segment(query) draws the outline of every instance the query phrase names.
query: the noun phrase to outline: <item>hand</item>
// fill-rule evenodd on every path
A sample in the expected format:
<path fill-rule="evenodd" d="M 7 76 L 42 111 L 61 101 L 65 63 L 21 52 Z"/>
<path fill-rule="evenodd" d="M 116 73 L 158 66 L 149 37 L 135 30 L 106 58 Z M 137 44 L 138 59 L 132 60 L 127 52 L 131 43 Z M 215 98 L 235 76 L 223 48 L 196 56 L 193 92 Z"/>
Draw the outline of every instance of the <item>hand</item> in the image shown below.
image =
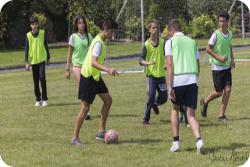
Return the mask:
<path fill-rule="evenodd" d="M 26 70 L 29 71 L 30 71 L 28 62 L 26 65 Z"/>
<path fill-rule="evenodd" d="M 150 62 L 149 61 L 147 65 L 152 65 L 156 63 L 154 62 L 156 61 L 152 60 Z"/>
<path fill-rule="evenodd" d="M 119 74 L 116 70 L 115 68 L 112 68 L 108 70 L 108 74 L 113 76 L 113 78 L 116 74 L 119 75 Z"/>
<path fill-rule="evenodd" d="M 235 64 L 234 59 L 231 59 L 231 64 L 230 62 L 231 66 L 232 69 L 235 68 Z"/>
<path fill-rule="evenodd" d="M 50 64 L 50 60 L 47 60 L 47 66 L 51 65 Z"/>
<path fill-rule="evenodd" d="M 224 57 L 220 57 L 219 61 L 224 62 L 225 62 L 229 59 L 227 57 L 223 56 Z"/>
<path fill-rule="evenodd" d="M 164 66 L 164 70 L 167 70 L 167 65 L 165 64 Z"/>
<path fill-rule="evenodd" d="M 70 79 L 70 71 L 66 71 L 66 78 L 69 79 Z"/>
<path fill-rule="evenodd" d="M 175 93 L 173 89 L 174 88 L 169 88 L 169 97 L 172 99 L 170 100 L 177 101 L 175 100 L 176 96 L 175 98 Z"/>

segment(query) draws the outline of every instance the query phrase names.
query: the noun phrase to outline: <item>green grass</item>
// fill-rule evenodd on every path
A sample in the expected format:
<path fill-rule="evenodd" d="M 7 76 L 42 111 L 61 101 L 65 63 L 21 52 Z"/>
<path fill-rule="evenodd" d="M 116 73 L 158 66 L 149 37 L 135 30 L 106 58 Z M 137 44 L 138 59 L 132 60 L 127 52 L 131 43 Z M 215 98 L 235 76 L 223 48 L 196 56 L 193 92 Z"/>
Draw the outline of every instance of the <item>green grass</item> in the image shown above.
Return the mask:
<path fill-rule="evenodd" d="M 233 80 L 233 86 L 226 114 L 230 121 L 229 123 L 217 122 L 220 108 L 221 98 L 215 100 L 209 104 L 207 119 L 200 115 L 200 106 L 197 107 L 196 118 L 200 125 L 201 135 L 206 148 L 206 155 L 196 155 L 195 139 L 190 129 L 186 129 L 184 123 L 180 123 L 180 136 L 181 148 L 180 152 L 172 153 L 169 150 L 171 146 L 173 138 L 170 120 L 170 100 L 168 99 L 167 103 L 159 107 L 160 111 L 159 115 L 151 114 L 150 126 L 142 126 L 142 121 L 147 94 L 146 95 L 147 84 L 145 73 L 121 74 L 117 77 L 112 77 L 105 74 L 102 75 L 105 82 L 113 99 L 113 102 L 107 122 L 106 129 L 115 129 L 119 134 L 119 143 L 116 145 L 108 145 L 95 139 L 99 125 L 102 102 L 98 96 L 90 107 L 91 121 L 84 121 L 80 134 L 80 138 L 87 146 L 73 146 L 69 144 L 74 129 L 75 121 L 80 109 L 80 102 L 77 98 L 78 88 L 77 83 L 74 77 L 69 80 L 65 78 L 65 67 L 46 69 L 46 75 L 49 101 L 49 107 L 45 108 L 39 107 L 34 107 L 35 99 L 33 88 L 32 73 L 26 71 L 8 72 L 0 73 L 0 90 L 1 94 L 0 99 L 0 125 L 1 129 L 0 138 L 0 151 L 1 157 L 8 165 L 16 167 L 22 166 L 29 167 L 51 166 L 55 167 L 67 166 L 71 167 L 86 166 L 155 166 L 184 167 L 197 166 L 212 167 L 239 166 L 246 162 L 240 159 L 224 161 L 214 160 L 219 157 L 230 158 L 233 150 L 237 152 L 238 157 L 244 157 L 250 149 L 250 133 L 249 124 L 250 118 L 249 114 L 250 106 L 248 105 L 250 99 L 248 86 L 250 81 L 248 70 L 250 70 L 250 62 L 236 62 L 236 68 L 232 70 Z M 208 96 L 211 91 L 213 91 L 213 86 L 210 67 L 209 65 L 202 65 L 199 80 L 199 90 L 198 99 Z M 214 155 L 209 152 L 214 149 Z"/>
<path fill-rule="evenodd" d="M 21 48 L 7 51 L 0 50 L 0 60 L 1 58 L 0 64 L 0 68 L 6 67 L 17 66 L 25 66 L 24 63 L 24 53 L 25 49 L 26 48 L 22 47 Z M 107 50 L 107 55 L 112 56 L 118 56 L 136 54 L 142 53 L 141 52 L 142 45 L 141 42 L 135 42 L 133 43 L 126 43 L 117 45 L 117 44 L 108 45 Z M 66 62 L 68 51 L 68 46 L 50 46 L 49 49 L 51 57 L 50 61 L 52 62 L 50 63 L 61 62 Z M 232 46 L 239 45 L 250 45 L 250 38 L 246 38 L 244 41 L 242 38 L 234 38 Z M 207 47 L 208 39 L 203 39 L 205 40 L 196 40 L 198 48 L 203 48 Z M 245 51 L 249 52 L 249 49 Z M 244 56 L 247 57 L 249 56 Z"/>

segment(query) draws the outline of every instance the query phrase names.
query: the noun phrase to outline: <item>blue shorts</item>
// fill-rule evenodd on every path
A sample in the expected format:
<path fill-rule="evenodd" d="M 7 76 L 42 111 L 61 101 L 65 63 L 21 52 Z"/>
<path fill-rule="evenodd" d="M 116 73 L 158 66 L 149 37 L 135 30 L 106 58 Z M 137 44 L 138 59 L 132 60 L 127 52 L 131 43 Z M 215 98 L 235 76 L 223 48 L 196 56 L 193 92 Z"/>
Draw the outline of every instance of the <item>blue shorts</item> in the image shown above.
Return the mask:
<path fill-rule="evenodd" d="M 171 102 L 176 105 L 182 106 L 184 101 L 184 103 L 185 105 L 191 108 L 196 109 L 197 107 L 198 90 L 198 86 L 194 83 L 194 84 L 182 86 L 176 87 L 173 88 L 175 92 L 176 99 L 175 100 L 177 101 L 173 101 L 171 98 Z"/>

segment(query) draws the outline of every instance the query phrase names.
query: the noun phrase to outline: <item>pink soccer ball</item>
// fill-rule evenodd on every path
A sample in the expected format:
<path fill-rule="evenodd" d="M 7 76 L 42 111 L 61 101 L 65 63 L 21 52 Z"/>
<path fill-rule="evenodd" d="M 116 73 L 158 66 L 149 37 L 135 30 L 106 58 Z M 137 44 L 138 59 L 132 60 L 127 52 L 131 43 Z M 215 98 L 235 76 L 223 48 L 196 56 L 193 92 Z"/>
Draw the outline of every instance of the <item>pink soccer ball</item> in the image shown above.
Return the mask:
<path fill-rule="evenodd" d="M 111 130 L 107 131 L 104 137 L 105 137 L 105 142 L 108 144 L 117 144 L 118 142 L 118 133 L 114 130 Z"/>

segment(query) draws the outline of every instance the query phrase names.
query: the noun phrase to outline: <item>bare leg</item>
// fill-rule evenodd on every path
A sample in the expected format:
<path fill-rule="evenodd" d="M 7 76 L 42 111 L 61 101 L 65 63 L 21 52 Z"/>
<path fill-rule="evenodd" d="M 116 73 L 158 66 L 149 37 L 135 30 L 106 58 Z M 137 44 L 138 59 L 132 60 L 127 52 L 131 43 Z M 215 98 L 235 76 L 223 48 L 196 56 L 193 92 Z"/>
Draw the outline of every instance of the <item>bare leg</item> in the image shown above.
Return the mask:
<path fill-rule="evenodd" d="M 220 117 L 224 115 L 225 113 L 226 108 L 227 106 L 231 91 L 231 85 L 225 85 L 224 90 L 224 95 L 223 95 L 221 107 L 220 112 Z"/>
<path fill-rule="evenodd" d="M 178 105 L 176 105 L 172 103 L 171 119 L 171 123 L 172 127 L 173 137 L 179 136 L 179 124 L 178 113 L 180 106 Z"/>
<path fill-rule="evenodd" d="M 99 131 L 105 131 L 106 122 L 109 112 L 112 102 L 112 99 L 109 93 L 105 93 L 101 94 L 98 94 L 104 103 L 101 111 L 101 117 Z"/>
<path fill-rule="evenodd" d="M 209 96 L 205 99 L 204 103 L 205 103 L 207 106 L 209 102 L 221 96 L 223 92 L 224 91 L 218 92 L 215 91 L 211 92 Z"/>
<path fill-rule="evenodd" d="M 80 84 L 81 70 L 77 70 L 79 71 L 73 71 L 75 77 L 78 83 L 78 86 Z"/>
<path fill-rule="evenodd" d="M 87 102 L 83 100 L 82 100 L 81 104 L 81 108 L 80 112 L 77 117 L 74 131 L 73 138 L 74 139 L 78 138 L 81 127 L 83 123 L 84 119 L 86 116 L 89 110 L 90 106 L 91 105 Z"/>
<path fill-rule="evenodd" d="M 190 125 L 193 133 L 196 139 L 199 138 L 200 138 L 200 128 L 198 123 L 195 118 L 195 109 L 188 107 L 187 108 L 187 113 L 186 111 L 187 115 L 187 118 Z"/>

